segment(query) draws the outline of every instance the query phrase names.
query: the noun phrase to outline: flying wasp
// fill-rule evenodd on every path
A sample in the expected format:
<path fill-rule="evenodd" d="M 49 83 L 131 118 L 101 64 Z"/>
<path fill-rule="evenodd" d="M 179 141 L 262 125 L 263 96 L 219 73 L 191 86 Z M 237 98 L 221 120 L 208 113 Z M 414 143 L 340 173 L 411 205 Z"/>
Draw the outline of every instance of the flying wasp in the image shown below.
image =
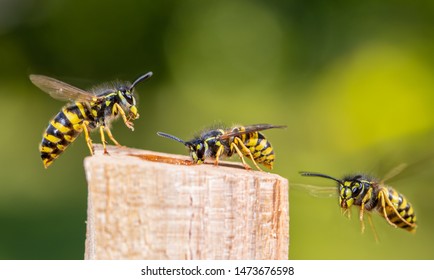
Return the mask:
<path fill-rule="evenodd" d="M 104 154 L 108 154 L 106 147 L 106 143 L 104 130 L 115 145 L 122 146 L 114 138 L 110 130 L 110 122 L 121 116 L 125 124 L 129 129 L 134 130 L 132 121 L 139 117 L 134 90 L 137 84 L 151 77 L 153 72 L 149 72 L 136 79 L 133 83 L 125 82 L 114 82 L 96 87 L 89 91 L 83 90 L 53 78 L 41 75 L 31 75 L 29 77 L 33 84 L 56 99 L 71 102 L 62 108 L 58 114 L 51 120 L 43 136 L 42 141 L 39 147 L 45 169 L 77 138 L 80 133 L 84 131 L 86 142 L 91 154 L 95 154 L 91 139 L 88 131 L 99 128 L 101 139 L 104 149 Z"/>
<path fill-rule="evenodd" d="M 337 190 L 333 187 L 333 192 L 339 196 L 339 205 L 344 211 L 348 211 L 350 207 L 354 205 L 360 207 L 359 213 L 359 217 L 361 224 L 361 230 L 364 231 L 364 215 L 365 211 L 370 212 L 374 211 L 379 213 L 389 224 L 396 228 L 401 228 L 411 232 L 416 232 L 416 217 L 412 206 L 403 195 L 391 187 L 384 184 L 385 178 L 381 182 L 377 179 L 364 175 L 358 174 L 346 176 L 342 179 L 337 179 L 325 174 L 309 172 L 299 172 L 303 176 L 320 177 L 332 180 L 338 183 Z M 307 186 L 313 194 L 322 192 L 326 193 L 331 191 L 331 189 L 312 186 Z M 391 171 L 387 177 L 389 179 L 402 169 L 402 165 Z M 371 226 L 373 226 L 369 216 L 368 216 Z"/>
<path fill-rule="evenodd" d="M 270 143 L 260 131 L 275 128 L 285 128 L 286 126 L 266 124 L 257 124 L 246 126 L 235 126 L 231 128 L 219 129 L 213 129 L 205 131 L 198 136 L 189 141 L 185 141 L 172 135 L 161 132 L 156 133 L 160 136 L 168 138 L 179 142 L 185 145 L 190 150 L 190 155 L 195 163 L 200 164 L 204 162 L 206 158 L 215 158 L 214 164 L 217 165 L 221 156 L 231 157 L 235 153 L 237 153 L 246 169 L 251 169 L 249 165 L 244 161 L 244 156 L 249 157 L 257 169 L 261 170 L 258 165 L 259 163 L 272 170 L 275 158 L 274 151 Z"/>

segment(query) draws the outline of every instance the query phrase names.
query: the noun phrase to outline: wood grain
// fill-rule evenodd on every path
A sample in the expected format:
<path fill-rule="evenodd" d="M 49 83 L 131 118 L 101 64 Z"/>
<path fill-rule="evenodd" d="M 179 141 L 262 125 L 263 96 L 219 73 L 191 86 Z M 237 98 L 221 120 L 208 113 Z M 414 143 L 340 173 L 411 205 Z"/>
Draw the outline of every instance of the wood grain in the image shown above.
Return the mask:
<path fill-rule="evenodd" d="M 173 155 L 133 149 L 108 146 L 110 156 L 102 155 L 102 147 L 96 144 L 96 155 L 85 158 L 85 167 L 88 184 L 88 214 L 85 259 L 287 259 L 289 246 L 289 226 L 288 183 L 286 179 L 271 173 L 246 170 L 239 164 L 231 162 L 223 162 L 218 166 L 209 163 L 194 165 L 187 156 Z"/>

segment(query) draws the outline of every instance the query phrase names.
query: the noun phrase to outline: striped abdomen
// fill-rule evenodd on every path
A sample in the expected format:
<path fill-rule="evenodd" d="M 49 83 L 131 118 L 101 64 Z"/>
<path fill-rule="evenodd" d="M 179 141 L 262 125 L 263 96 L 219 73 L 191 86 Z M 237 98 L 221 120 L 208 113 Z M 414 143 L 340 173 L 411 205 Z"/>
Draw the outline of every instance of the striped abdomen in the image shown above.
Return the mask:
<path fill-rule="evenodd" d="M 272 147 L 270 142 L 266 139 L 264 135 L 259 132 L 253 132 L 249 133 L 240 135 L 240 137 L 245 146 L 249 149 L 253 156 L 255 162 L 260 163 L 267 167 L 267 168 L 272 169 L 274 160 L 275 158 L 274 151 Z"/>
<path fill-rule="evenodd" d="M 41 157 L 45 168 L 46 168 L 70 145 L 83 130 L 83 121 L 88 120 L 91 115 L 89 112 L 88 106 L 84 103 L 77 102 L 66 106 L 51 120 L 43 136 L 40 146 Z"/>
<path fill-rule="evenodd" d="M 403 195 L 391 188 L 387 188 L 388 198 L 392 205 L 386 205 L 386 209 L 387 219 L 398 227 L 406 230 L 411 232 L 416 230 L 416 218 L 413 207 L 411 205 Z M 395 212 L 393 208 L 395 208 L 399 215 Z M 379 209 L 381 213 L 383 209 Z M 381 208 L 381 205 L 378 206 Z M 405 220 L 406 222 L 402 221 Z"/>

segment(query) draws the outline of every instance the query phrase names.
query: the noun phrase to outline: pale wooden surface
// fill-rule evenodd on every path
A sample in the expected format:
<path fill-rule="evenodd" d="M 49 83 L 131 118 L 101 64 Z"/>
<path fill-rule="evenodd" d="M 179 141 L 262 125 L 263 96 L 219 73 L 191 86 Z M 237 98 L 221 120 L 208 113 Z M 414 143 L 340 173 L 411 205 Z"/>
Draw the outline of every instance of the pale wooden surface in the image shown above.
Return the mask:
<path fill-rule="evenodd" d="M 287 259 L 289 243 L 289 223 L 288 184 L 287 180 L 277 175 L 264 172 L 244 170 L 241 165 L 231 162 L 229 168 L 224 161 L 218 168 L 212 164 L 191 165 L 190 157 L 108 146 L 110 156 L 102 155 L 102 147 L 96 144 L 96 156 L 85 158 L 85 166 L 89 189 L 87 230 L 85 259 Z"/>

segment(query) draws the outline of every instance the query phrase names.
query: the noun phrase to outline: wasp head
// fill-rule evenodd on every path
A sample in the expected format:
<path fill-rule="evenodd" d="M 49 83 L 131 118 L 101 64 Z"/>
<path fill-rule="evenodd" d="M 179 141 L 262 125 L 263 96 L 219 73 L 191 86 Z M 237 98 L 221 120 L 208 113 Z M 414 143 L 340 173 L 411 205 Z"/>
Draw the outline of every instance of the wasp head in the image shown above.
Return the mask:
<path fill-rule="evenodd" d="M 355 177 L 352 179 L 340 180 L 325 174 L 308 172 L 300 172 L 301 175 L 304 176 L 320 177 L 333 180 L 334 181 L 338 183 L 339 203 L 342 208 L 346 209 L 350 207 L 354 202 L 353 189 L 356 190 L 358 181 L 357 181 L 359 177 Z"/>
<path fill-rule="evenodd" d="M 136 106 L 136 99 L 134 95 L 134 89 L 137 84 L 151 77 L 153 73 L 149 72 L 145 74 L 136 79 L 131 85 L 119 85 L 117 92 L 118 98 L 120 102 L 119 102 L 121 106 L 126 112 L 128 114 L 128 118 L 132 120 L 136 119 L 139 117 L 138 110 Z"/>
<path fill-rule="evenodd" d="M 168 138 L 174 140 L 183 144 L 189 149 L 190 153 L 190 155 L 195 163 L 201 164 L 205 161 L 206 153 L 208 149 L 208 144 L 200 139 L 195 139 L 187 142 L 175 136 L 161 132 L 157 132 L 157 135 L 163 137 Z"/>
<path fill-rule="evenodd" d="M 197 139 L 185 143 L 185 145 L 189 148 L 190 152 L 190 155 L 195 163 L 200 164 L 204 162 L 206 157 L 206 153 L 208 149 L 208 145 L 206 142 L 199 140 L 201 139 Z"/>
<path fill-rule="evenodd" d="M 352 206 L 355 201 L 361 200 L 371 184 L 368 180 L 364 179 L 362 175 L 357 175 L 348 177 L 339 182 L 339 203 L 342 208 L 346 209 Z"/>
<path fill-rule="evenodd" d="M 136 104 L 136 99 L 133 93 L 133 91 L 128 88 L 124 86 L 120 86 L 117 92 L 117 96 L 119 101 L 119 105 L 120 105 L 127 115 L 128 119 L 133 120 L 137 119 L 139 117 L 138 110 Z"/>

